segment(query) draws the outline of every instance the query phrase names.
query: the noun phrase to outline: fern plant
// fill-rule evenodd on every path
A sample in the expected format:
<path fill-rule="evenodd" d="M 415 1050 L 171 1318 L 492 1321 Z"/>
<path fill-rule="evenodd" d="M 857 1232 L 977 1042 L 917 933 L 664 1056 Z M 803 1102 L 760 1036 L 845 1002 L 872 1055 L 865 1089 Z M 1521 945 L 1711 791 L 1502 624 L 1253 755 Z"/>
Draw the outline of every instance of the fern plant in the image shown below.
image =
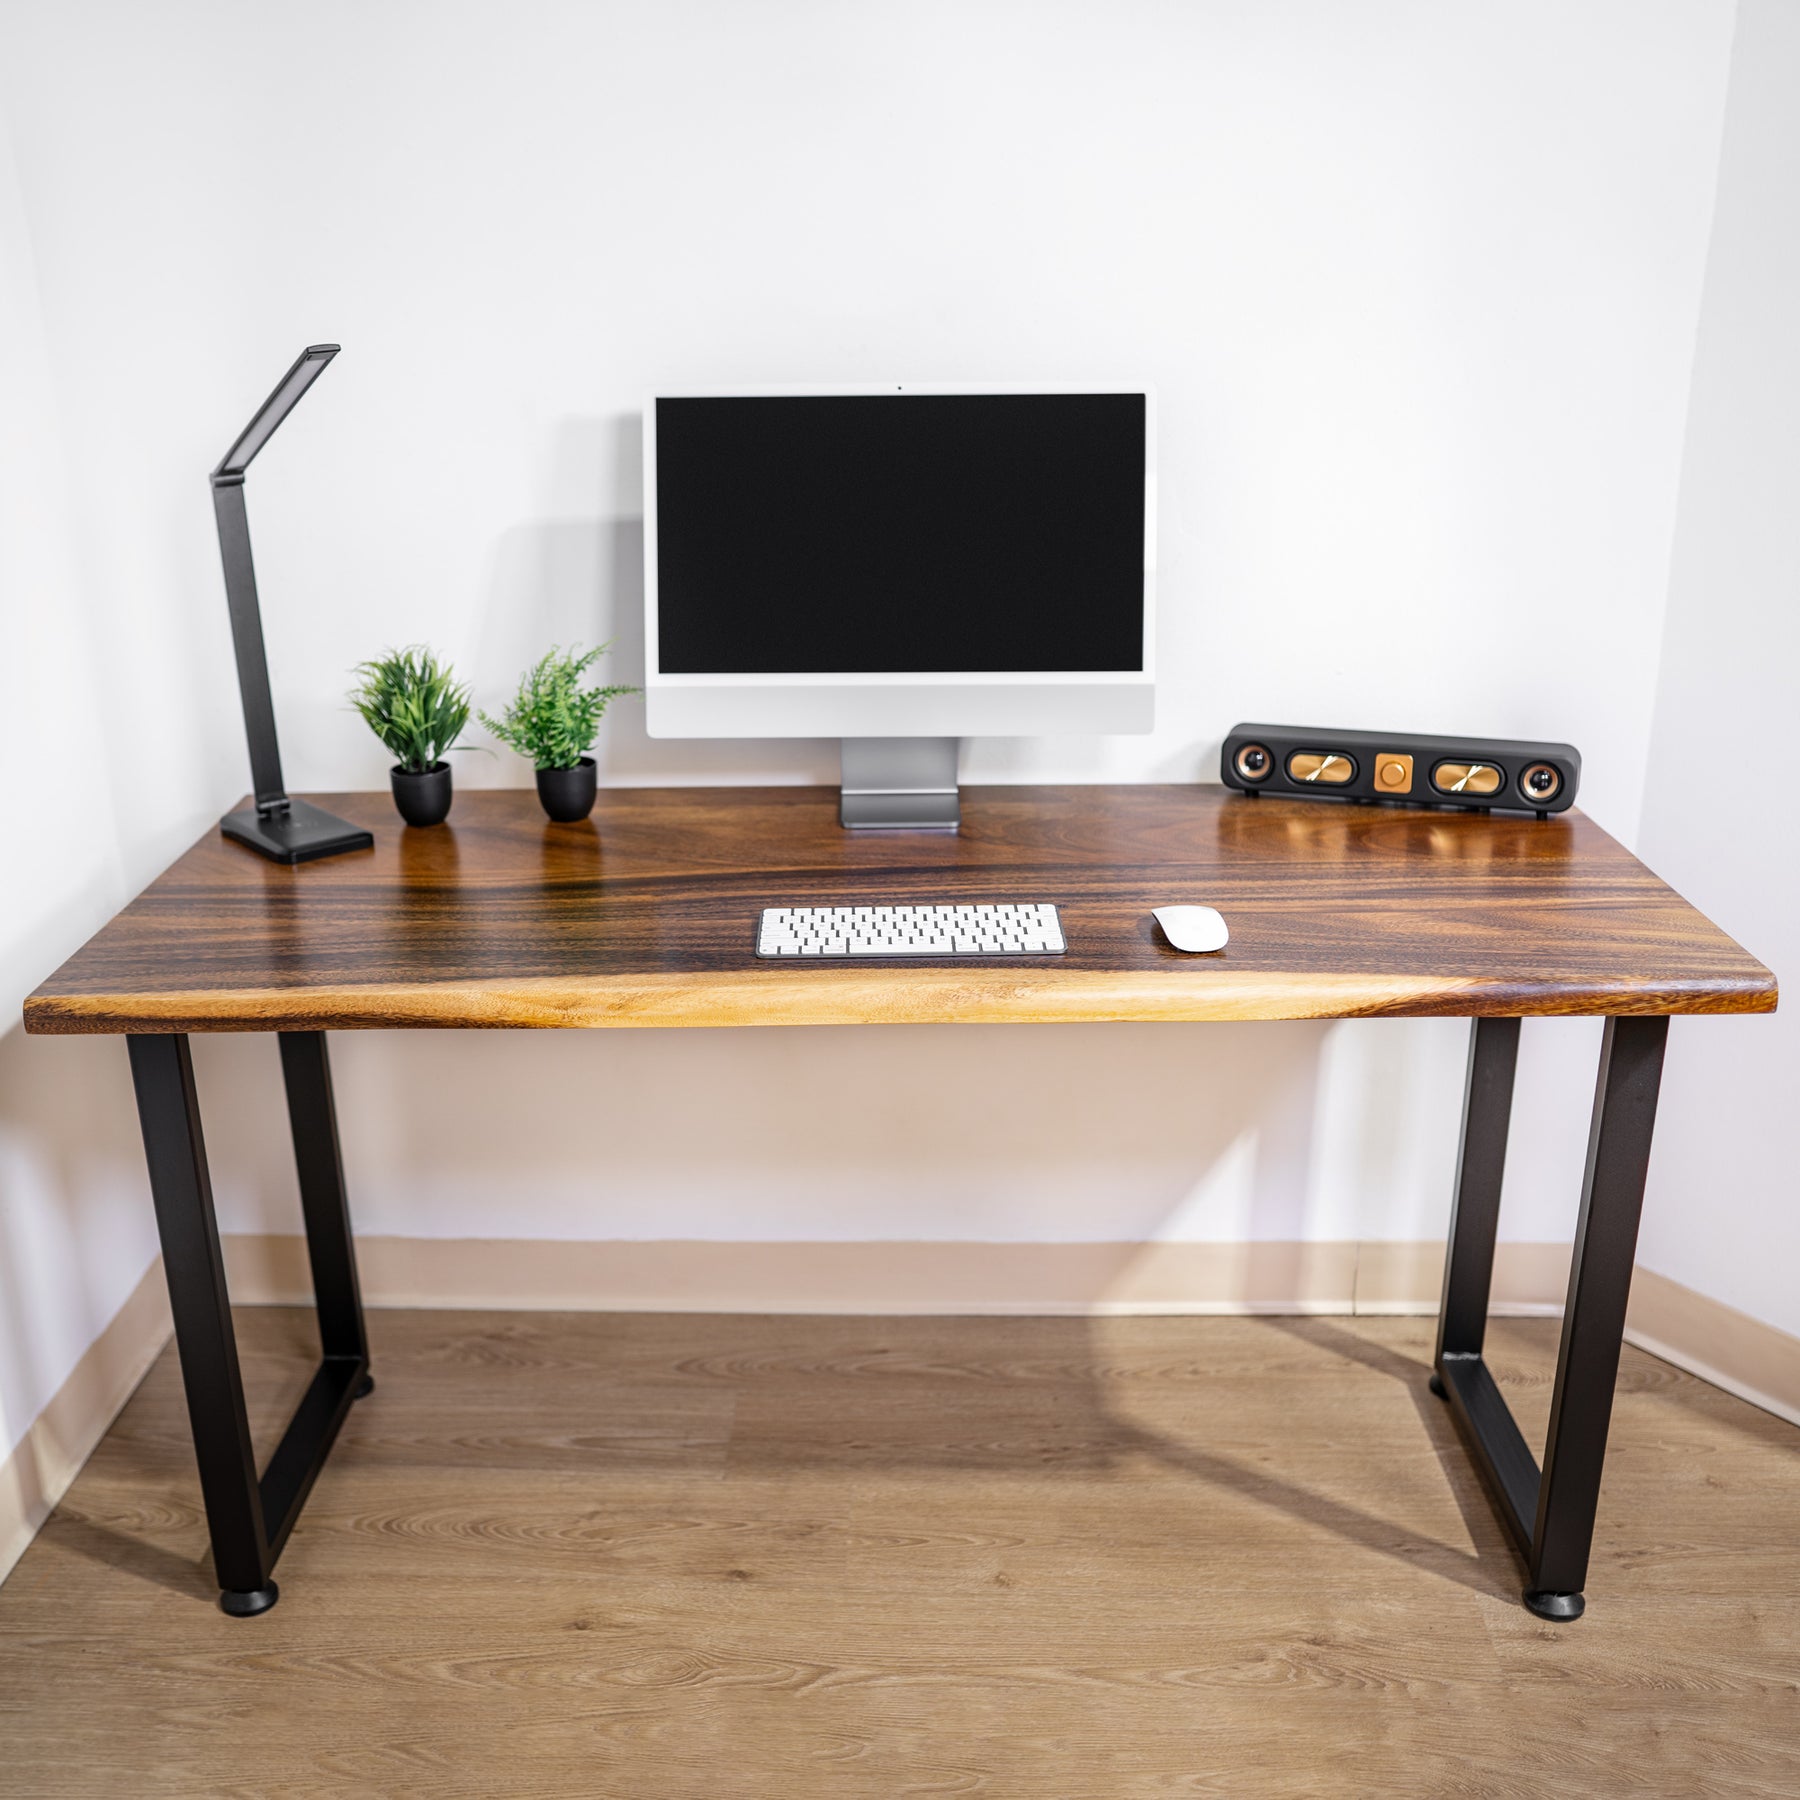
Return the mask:
<path fill-rule="evenodd" d="M 353 706 L 406 773 L 424 773 L 439 764 L 465 728 L 471 711 L 468 686 L 456 682 L 450 665 L 440 663 L 431 649 L 416 645 L 358 665 L 354 672 L 361 680 L 349 697 Z"/>
<path fill-rule="evenodd" d="M 594 743 L 602 716 L 613 699 L 640 691 L 627 685 L 581 687 L 581 678 L 608 646 L 602 645 L 584 652 L 554 647 L 521 677 L 517 692 L 497 718 L 481 711 L 480 720 L 499 740 L 527 758 L 540 770 L 574 769 Z"/>

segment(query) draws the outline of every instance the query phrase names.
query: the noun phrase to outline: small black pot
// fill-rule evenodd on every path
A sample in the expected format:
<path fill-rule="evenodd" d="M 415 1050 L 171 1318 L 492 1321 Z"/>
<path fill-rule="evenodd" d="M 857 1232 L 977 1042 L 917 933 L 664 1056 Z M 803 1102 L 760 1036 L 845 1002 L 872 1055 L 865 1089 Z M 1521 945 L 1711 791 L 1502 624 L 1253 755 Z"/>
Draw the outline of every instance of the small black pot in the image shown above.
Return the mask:
<path fill-rule="evenodd" d="M 441 760 L 422 772 L 410 772 L 396 764 L 389 773 L 396 807 L 407 825 L 423 827 L 440 825 L 448 815 L 452 801 L 452 766 Z"/>
<path fill-rule="evenodd" d="M 562 769 L 538 769 L 536 773 L 537 792 L 544 809 L 552 821 L 570 823 L 585 819 L 594 807 L 597 791 L 597 771 L 594 759 L 584 756 L 575 767 Z"/>

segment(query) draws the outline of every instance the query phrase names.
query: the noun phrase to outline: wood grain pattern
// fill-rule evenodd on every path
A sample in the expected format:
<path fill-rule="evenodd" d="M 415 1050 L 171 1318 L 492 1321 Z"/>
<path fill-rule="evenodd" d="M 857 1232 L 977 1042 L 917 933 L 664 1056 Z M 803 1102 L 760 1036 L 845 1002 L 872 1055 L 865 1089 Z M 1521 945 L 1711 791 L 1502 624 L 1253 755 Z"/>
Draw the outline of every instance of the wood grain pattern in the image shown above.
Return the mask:
<path fill-rule="evenodd" d="M 354 1411 L 283 1560 L 283 1601 L 263 1620 L 232 1622 L 216 1612 L 175 1356 L 165 1354 L 0 1594 L 0 1797 L 243 1795 L 701 1800 L 885 1800 L 917 1794 L 1128 1800 L 1159 1795 L 1790 1796 L 1799 1790 L 1800 1432 L 1634 1350 L 1624 1352 L 1587 1617 L 1570 1629 L 1538 1622 L 1518 1604 L 1519 1573 L 1442 1406 L 1425 1391 L 1431 1319 L 795 1319 L 403 1311 L 370 1314 L 379 1388 Z M 310 1371 L 310 1322 L 295 1311 L 240 1312 L 246 1388 L 264 1450 Z M 1542 1435 L 1558 1325 L 1496 1320 L 1489 1355 L 1529 1436 Z"/>
<path fill-rule="evenodd" d="M 38 1032 L 485 1026 L 638 1026 L 956 1021 L 1233 1020 L 1364 1016 L 1768 1011 L 1777 999 L 1773 976 L 1580 813 L 1550 819 L 1246 798 L 1212 786 L 967 789 L 962 834 L 846 834 L 836 824 L 834 791 L 823 788 L 607 790 L 585 826 L 550 826 L 524 791 L 464 793 L 447 827 L 405 832 L 382 794 L 321 796 L 324 805 L 376 832 L 375 850 L 287 869 L 210 833 L 28 999 L 26 1028 Z M 1038 963 L 768 965 L 751 954 L 761 906 L 885 900 L 1052 900 L 1061 907 L 1070 954 Z M 1174 900 L 1202 900 L 1226 913 L 1233 941 L 1219 957 L 1185 958 L 1162 942 L 1150 909 Z"/>

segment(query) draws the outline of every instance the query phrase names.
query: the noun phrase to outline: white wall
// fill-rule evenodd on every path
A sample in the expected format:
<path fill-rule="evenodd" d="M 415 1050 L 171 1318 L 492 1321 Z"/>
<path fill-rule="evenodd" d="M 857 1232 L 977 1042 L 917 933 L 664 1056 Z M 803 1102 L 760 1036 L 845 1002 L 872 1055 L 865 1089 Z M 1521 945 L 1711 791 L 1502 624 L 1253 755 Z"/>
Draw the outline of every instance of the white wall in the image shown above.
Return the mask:
<path fill-rule="evenodd" d="M 66 478 L 61 411 L 46 353 L 30 242 L 8 139 L 0 132 L 0 582 L 0 715 L 7 753 L 0 789 L 0 1438 L 3 1459 L 138 1282 L 156 1251 L 124 1054 L 115 1042 L 26 1040 L 17 1020 L 21 997 L 128 897 L 131 881 L 153 873 L 155 831 L 122 830 L 108 797 L 114 761 L 130 748 L 112 729 L 110 698 L 126 675 L 97 637 L 76 512 Z"/>
<path fill-rule="evenodd" d="M 1784 0 L 1743 0 L 1738 20 L 1714 229 L 1699 337 L 1641 848 L 1650 863 L 1775 969 L 1791 977 L 1800 943 L 1800 845 L 1781 805 L 1800 707 L 1800 373 L 1800 209 L 1795 202 L 1800 160 L 1800 12 Z M 1800 1336 L 1800 1185 L 1795 1101 L 1800 1091 L 1800 1025 L 1790 997 L 1785 1011 L 1753 1021 L 1679 1021 L 1672 1029 L 1640 1259 L 1648 1266 Z"/>
<path fill-rule="evenodd" d="M 246 773 L 203 473 L 302 343 L 335 337 L 346 349 L 253 472 L 250 497 L 288 772 L 293 787 L 382 786 L 385 758 L 341 704 L 348 665 L 387 644 L 428 637 L 493 701 L 548 640 L 614 637 L 616 678 L 641 671 L 639 402 L 657 383 L 1140 377 L 1158 386 L 1162 426 L 1161 723 L 1148 739 L 975 744 L 968 779 L 1209 778 L 1224 729 L 1253 715 L 1570 738 L 1585 751 L 1587 809 L 1629 840 L 1640 808 L 1732 28 L 1729 0 L 1491 7 L 1433 4 L 785 5 L 143 6 L 69 1 L 13 8 L 0 92 L 12 128 L 58 423 L 72 457 L 78 591 L 107 727 L 122 878 L 138 883 L 245 787 Z M 824 1237 L 1430 1236 L 1446 1214 L 1464 1031 L 1453 1024 L 1355 1026 L 344 1038 L 336 1056 L 356 1215 L 366 1230 L 446 1235 Z M 1533 1027 L 1505 1231 L 1526 1239 L 1567 1232 L 1579 1178 L 1594 1028 Z M 272 1050 L 235 1038 L 200 1050 L 227 1223 L 292 1226 Z M 628 704 L 600 745 L 608 780 L 830 780 L 829 746 L 650 743 Z M 459 782 L 524 784 L 529 772 L 508 755 L 464 757 Z M 87 925 L 68 912 L 22 959 L 40 975 Z M 50 758 L 34 781 L 49 815 L 65 777 Z"/>

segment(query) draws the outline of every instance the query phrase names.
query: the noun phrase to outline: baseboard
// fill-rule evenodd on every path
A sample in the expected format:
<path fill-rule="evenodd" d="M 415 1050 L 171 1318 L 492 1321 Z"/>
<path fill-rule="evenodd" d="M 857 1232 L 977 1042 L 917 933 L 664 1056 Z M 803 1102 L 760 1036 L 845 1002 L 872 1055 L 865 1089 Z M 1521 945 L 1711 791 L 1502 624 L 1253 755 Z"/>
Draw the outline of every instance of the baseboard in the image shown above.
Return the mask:
<path fill-rule="evenodd" d="M 1626 1332 L 1627 1341 L 1793 1424 L 1800 1425 L 1800 1339 L 1641 1266 L 1635 1271 Z"/>
<path fill-rule="evenodd" d="M 373 1306 L 901 1315 L 1434 1314 L 1438 1306 L 1444 1258 L 1443 1242 L 1102 1243 L 1024 1244 L 965 1243 L 468 1240 L 374 1237 L 357 1240 L 365 1299 Z M 1644 1268 L 1636 1272 L 1626 1336 L 1630 1342 L 1784 1419 L 1800 1424 L 1800 1340 Z M 1569 1247 L 1561 1244 L 1501 1243 L 1496 1248 L 1490 1310 L 1498 1316 L 1556 1316 L 1561 1310 L 1569 1272 Z M 302 1303 L 311 1291 L 301 1237 L 242 1236 L 225 1240 L 233 1293 L 247 1303 Z"/>
<path fill-rule="evenodd" d="M 359 1269 L 369 1305 L 524 1309 L 861 1314 L 1061 1314 L 1157 1312 L 1341 1312 L 1351 1310 L 1356 1246 L 1342 1243 L 1134 1244 L 1006 1244 L 926 1242 L 793 1242 L 460 1240 L 359 1237 Z M 228 1238 L 225 1248 L 234 1294 L 287 1302 L 310 1291 L 302 1238 Z"/>
<path fill-rule="evenodd" d="M 168 1340 L 173 1327 L 160 1257 L 153 1261 L 121 1309 L 87 1351 L 8 1457 L 0 1463 L 0 1582 L 4 1580 L 88 1458 Z"/>
<path fill-rule="evenodd" d="M 373 1306 L 901 1315 L 982 1314 L 1062 1315 L 1435 1313 L 1445 1257 L 1442 1243 L 1272 1242 L 1194 1243 L 758 1242 L 429 1239 L 371 1236 L 357 1240 L 365 1301 Z M 299 1303 L 311 1293 L 304 1240 L 297 1236 L 236 1236 L 224 1242 L 233 1294 L 247 1303 Z M 1552 1314 L 1560 1309 L 1569 1251 L 1556 1245 L 1501 1244 L 1496 1255 L 1492 1306 L 1499 1313 Z"/>
<path fill-rule="evenodd" d="M 1442 1240 L 1420 1241 L 1365 1241 L 1358 1245 L 1353 1307 L 1343 1309 L 1363 1315 L 1435 1315 L 1440 1307 L 1446 1248 Z M 1551 1243 L 1503 1242 L 1496 1245 L 1490 1292 L 1490 1310 L 1500 1316 L 1557 1316 L 1562 1310 L 1570 1269 L 1570 1246 Z"/>

